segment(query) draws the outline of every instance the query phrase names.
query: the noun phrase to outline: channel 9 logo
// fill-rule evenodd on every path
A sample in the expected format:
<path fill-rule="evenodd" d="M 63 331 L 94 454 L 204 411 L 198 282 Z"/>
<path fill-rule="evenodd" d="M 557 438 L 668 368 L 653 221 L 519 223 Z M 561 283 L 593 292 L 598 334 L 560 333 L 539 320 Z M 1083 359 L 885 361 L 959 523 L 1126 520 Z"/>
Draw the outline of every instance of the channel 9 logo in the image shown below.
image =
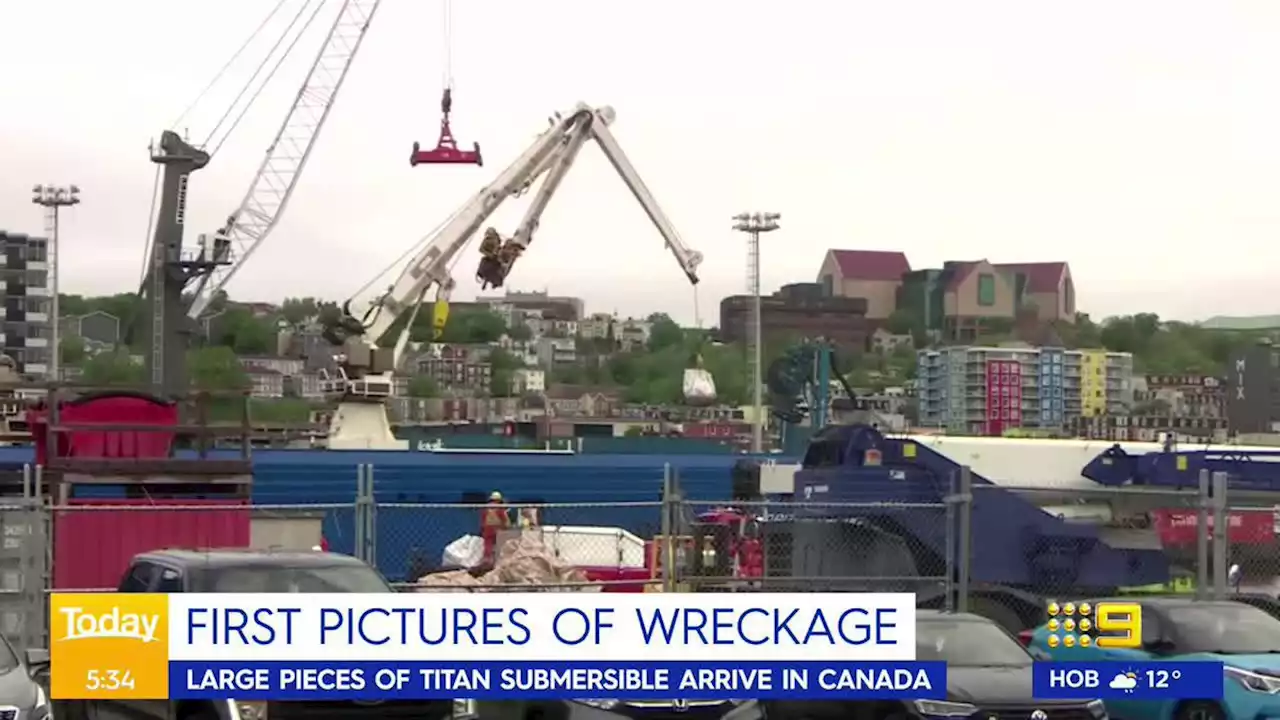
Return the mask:
<path fill-rule="evenodd" d="M 1092 645 L 1106 649 L 1132 649 L 1141 647 L 1142 627 L 1142 613 L 1140 604 L 1129 602 L 1100 602 L 1095 605 L 1085 602 L 1075 603 L 1050 601 L 1047 608 L 1049 636 L 1045 639 L 1050 648 L 1065 647 L 1088 647 Z"/>

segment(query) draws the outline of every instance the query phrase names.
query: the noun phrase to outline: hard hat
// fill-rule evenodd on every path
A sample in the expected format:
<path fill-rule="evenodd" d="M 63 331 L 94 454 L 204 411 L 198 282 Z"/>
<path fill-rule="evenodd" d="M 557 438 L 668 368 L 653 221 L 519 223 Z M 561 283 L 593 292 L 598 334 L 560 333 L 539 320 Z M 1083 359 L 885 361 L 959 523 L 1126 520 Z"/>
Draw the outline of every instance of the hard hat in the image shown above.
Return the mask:
<path fill-rule="evenodd" d="M 502 500 L 503 498 L 502 493 L 495 491 L 490 494 L 489 499 L 492 500 Z"/>

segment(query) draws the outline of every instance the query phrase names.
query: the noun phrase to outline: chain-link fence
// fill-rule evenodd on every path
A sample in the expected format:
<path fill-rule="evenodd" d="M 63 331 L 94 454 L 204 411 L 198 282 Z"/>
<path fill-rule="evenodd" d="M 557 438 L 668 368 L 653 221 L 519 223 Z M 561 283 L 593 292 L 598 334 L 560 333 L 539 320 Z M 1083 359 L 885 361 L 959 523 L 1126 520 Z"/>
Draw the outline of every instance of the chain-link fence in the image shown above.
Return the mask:
<path fill-rule="evenodd" d="M 377 493 L 370 467 L 360 466 L 350 503 L 245 506 L 231 501 L 83 499 L 51 506 L 31 469 L 23 496 L 0 499 L 0 630 L 22 648 L 44 646 L 48 592 L 117 590 L 133 555 L 161 548 L 246 547 L 306 551 L 318 546 L 366 560 L 402 590 L 451 591 L 758 592 L 829 591 L 917 593 L 920 606 L 975 611 L 1012 628 L 1037 622 L 1045 599 L 1099 595 L 1182 592 L 1208 598 L 1251 592 L 1261 602 L 1280 593 L 1279 526 L 1270 493 L 1227 487 L 1227 477 L 1204 475 L 1188 487 L 1167 489 L 1136 486 L 1011 487 L 991 485 L 963 469 L 924 488 L 890 474 L 858 489 L 859 502 L 818 501 L 824 486 L 785 500 L 687 499 L 674 472 L 666 473 L 658 499 L 646 502 L 548 503 L 484 496 L 457 503 L 388 502 Z"/>

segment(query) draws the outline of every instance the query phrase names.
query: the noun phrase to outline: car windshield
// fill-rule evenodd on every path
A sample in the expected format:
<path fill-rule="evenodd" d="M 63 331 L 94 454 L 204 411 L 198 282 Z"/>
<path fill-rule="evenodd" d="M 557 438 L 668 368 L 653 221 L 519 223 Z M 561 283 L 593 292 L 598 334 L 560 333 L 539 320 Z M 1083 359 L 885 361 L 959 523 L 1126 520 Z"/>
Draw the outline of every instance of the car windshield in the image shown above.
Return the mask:
<path fill-rule="evenodd" d="M 20 666 L 20 662 L 13 648 L 7 640 L 0 639 L 0 673 L 8 672 Z"/>
<path fill-rule="evenodd" d="M 205 581 L 207 592 L 230 593 L 375 593 L 392 592 L 391 588 L 377 572 L 369 568 L 356 565 L 334 566 L 280 567 L 272 566 L 252 566 L 217 568 L 209 571 Z"/>
<path fill-rule="evenodd" d="M 1017 642 L 998 627 L 983 621 L 959 620 L 955 621 L 929 621 L 917 623 L 916 647 L 917 661 L 944 661 L 953 666 L 1031 666 L 1032 658 Z"/>
<path fill-rule="evenodd" d="M 1179 651 L 1184 653 L 1203 652 L 1235 654 L 1272 653 L 1280 651 L 1280 621 L 1264 611 L 1241 603 L 1213 603 L 1200 605 L 1192 604 L 1170 608 L 1167 612 L 1169 620 L 1175 629 Z"/>

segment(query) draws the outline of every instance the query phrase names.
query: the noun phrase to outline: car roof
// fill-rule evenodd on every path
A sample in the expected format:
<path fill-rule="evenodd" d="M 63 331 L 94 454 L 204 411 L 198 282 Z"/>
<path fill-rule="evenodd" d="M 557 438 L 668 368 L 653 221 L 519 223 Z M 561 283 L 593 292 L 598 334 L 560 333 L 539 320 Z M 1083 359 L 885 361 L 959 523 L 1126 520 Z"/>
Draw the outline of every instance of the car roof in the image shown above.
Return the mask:
<path fill-rule="evenodd" d="M 1194 606 L 1199 607 L 1236 607 L 1243 603 L 1233 600 L 1211 600 L 1203 599 L 1197 600 L 1194 595 L 1163 595 L 1144 596 L 1123 596 L 1093 599 L 1084 601 L 1095 605 L 1100 602 L 1120 602 L 1139 603 L 1158 608 L 1170 608 Z"/>
<path fill-rule="evenodd" d="M 959 622 L 992 623 L 989 619 L 979 615 L 971 613 L 965 613 L 949 612 L 934 610 L 919 609 L 916 611 L 918 623 L 940 623 L 947 622 L 954 623 Z"/>
<path fill-rule="evenodd" d="M 329 567 L 342 566 L 367 567 L 360 560 L 346 555 L 315 551 L 285 551 L 227 548 L 223 549 L 166 549 L 141 554 L 134 557 L 134 562 L 145 561 L 174 566 L 212 568 L 227 567 Z"/>

